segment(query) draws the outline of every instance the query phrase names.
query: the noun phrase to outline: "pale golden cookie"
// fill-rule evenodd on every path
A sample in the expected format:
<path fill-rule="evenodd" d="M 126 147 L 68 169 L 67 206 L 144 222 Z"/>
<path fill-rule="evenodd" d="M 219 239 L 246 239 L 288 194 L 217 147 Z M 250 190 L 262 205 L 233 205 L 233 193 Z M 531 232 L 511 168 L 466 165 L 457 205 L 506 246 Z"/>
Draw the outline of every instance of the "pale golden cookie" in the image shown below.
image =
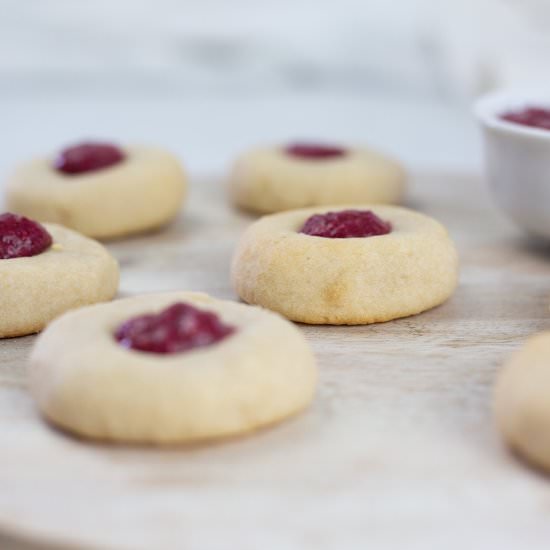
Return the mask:
<path fill-rule="evenodd" d="M 270 213 L 318 205 L 381 203 L 395 203 L 401 200 L 405 187 L 405 172 L 399 163 L 383 155 L 364 148 L 350 148 L 342 157 L 317 159 L 298 158 L 288 154 L 284 147 L 268 147 L 249 151 L 236 160 L 230 179 L 229 190 L 231 199 L 234 204 L 244 209 L 261 213 Z"/>
<path fill-rule="evenodd" d="M 263 217 L 246 230 L 235 252 L 232 264 L 232 280 L 236 293 L 247 303 L 260 305 L 280 313 L 291 320 L 312 324 L 368 324 L 416 314 L 440 304 L 450 297 L 457 285 L 458 265 L 457 254 L 445 228 L 441 224 L 425 215 L 404 208 L 389 206 L 363 205 L 352 208 L 373 212 L 393 226 L 391 233 L 372 237 L 352 238 L 329 238 L 307 235 L 299 232 L 307 219 L 312 215 L 346 210 L 352 207 L 330 206 L 297 210 Z"/>
<path fill-rule="evenodd" d="M 525 458 L 540 467 L 550 470 L 550 332 L 543 332 L 532 337 L 518 350 L 511 357 L 498 377 L 494 397 L 494 408 L 497 423 L 507 444 Z"/>
<path fill-rule="evenodd" d="M 117 262 L 101 244 L 63 227 L 51 224 L 43 224 L 53 239 L 53 244 L 49 249 L 35 256 L 6 259 L 0 259 L 0 337 L 11 337 L 29 334 L 40 331 L 52 320 L 68 310 L 95 303 L 110 300 L 116 293 L 118 287 L 119 273 Z"/>
<path fill-rule="evenodd" d="M 122 149 L 126 156 L 123 161 L 109 167 L 78 174 L 66 174 L 54 169 L 52 158 L 32 160 L 19 167 L 8 182 L 6 200 L 8 208 L 12 211 L 40 221 L 58 223 L 92 237 L 102 239 L 118 237 L 159 227 L 170 221 L 178 212 L 186 193 L 186 179 L 179 162 L 173 155 L 163 150 L 147 147 L 132 146 Z"/>
<path fill-rule="evenodd" d="M 85 437 L 124 442 L 166 444 L 180 443 L 240 434 L 278 421 L 305 408 L 313 398 L 317 379 L 314 357 L 305 339 L 297 328 L 277 315 L 264 310 L 233 302 L 217 300 L 203 294 L 188 292 L 173 292 L 134 297 L 71 312 L 52 323 L 38 339 L 30 359 L 31 391 L 42 413 L 52 422 L 65 429 Z M 116 341 L 114 335 L 120 325 L 132 317 L 161 311 L 179 301 L 214 313 L 237 330 L 220 341 L 207 346 L 165 355 L 127 349 Z"/>

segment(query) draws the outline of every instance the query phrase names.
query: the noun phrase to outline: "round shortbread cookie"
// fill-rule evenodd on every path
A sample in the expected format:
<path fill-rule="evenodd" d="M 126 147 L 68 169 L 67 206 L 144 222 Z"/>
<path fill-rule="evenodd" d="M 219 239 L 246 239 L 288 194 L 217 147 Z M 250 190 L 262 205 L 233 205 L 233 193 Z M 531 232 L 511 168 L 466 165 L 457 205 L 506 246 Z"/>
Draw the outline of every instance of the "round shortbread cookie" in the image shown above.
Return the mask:
<path fill-rule="evenodd" d="M 247 152 L 237 159 L 234 165 L 229 184 L 230 198 L 235 205 L 244 209 L 264 214 L 318 205 L 378 203 L 398 203 L 404 194 L 405 184 L 405 172 L 399 163 L 383 155 L 364 148 L 354 148 L 347 150 L 344 155 L 333 158 L 301 158 L 293 156 L 283 147 L 266 147 Z"/>
<path fill-rule="evenodd" d="M 9 210 L 40 221 L 58 223 L 91 237 L 103 239 L 119 237 L 160 227 L 174 218 L 180 208 L 186 192 L 186 178 L 179 162 L 172 154 L 156 148 L 134 146 L 121 149 L 125 155 L 124 160 L 106 168 L 68 175 L 56 169 L 52 159 L 35 159 L 20 166 L 7 183 L 6 202 Z"/>
<path fill-rule="evenodd" d="M 30 383 L 33 396 L 45 417 L 60 427 L 85 437 L 122 442 L 165 444 L 181 443 L 239 434 L 276 422 L 305 408 L 314 397 L 317 375 L 313 354 L 299 330 L 276 314 L 242 304 L 214 299 L 204 294 L 188 292 L 173 292 L 133 297 L 72 312 L 53 322 L 39 338 L 30 358 Z M 213 312 L 237 330 L 223 340 L 207 346 L 165 355 L 127 349 L 115 341 L 116 328 L 133 316 L 155 313 L 180 300 L 202 310 Z"/>
<path fill-rule="evenodd" d="M 232 280 L 236 293 L 247 303 L 260 305 L 280 313 L 291 320 L 311 324 L 368 324 L 416 314 L 440 304 L 450 297 L 457 285 L 458 261 L 456 250 L 445 228 L 432 218 L 407 209 L 391 206 L 364 205 L 358 208 L 370 211 L 391 224 L 393 230 L 389 234 L 370 237 L 348 238 L 327 238 L 299 233 L 306 220 L 315 214 L 346 211 L 344 206 L 321 207 L 291 211 L 264 217 L 254 223 L 245 231 L 234 255 L 232 266 Z"/>
<path fill-rule="evenodd" d="M 550 470 L 550 381 L 550 332 L 544 332 L 533 336 L 518 350 L 511 357 L 498 377 L 494 397 L 494 409 L 497 424 L 507 444 L 530 462 L 540 467 Z"/>
<path fill-rule="evenodd" d="M 29 334 L 40 331 L 52 320 L 68 310 L 95 303 L 110 300 L 117 293 L 119 278 L 119 271 L 117 262 L 101 244 L 63 227 L 52 224 L 44 224 L 45 228 L 52 237 L 53 243 L 48 249 L 38 255 L 0 260 L 0 337 L 11 337 Z"/>

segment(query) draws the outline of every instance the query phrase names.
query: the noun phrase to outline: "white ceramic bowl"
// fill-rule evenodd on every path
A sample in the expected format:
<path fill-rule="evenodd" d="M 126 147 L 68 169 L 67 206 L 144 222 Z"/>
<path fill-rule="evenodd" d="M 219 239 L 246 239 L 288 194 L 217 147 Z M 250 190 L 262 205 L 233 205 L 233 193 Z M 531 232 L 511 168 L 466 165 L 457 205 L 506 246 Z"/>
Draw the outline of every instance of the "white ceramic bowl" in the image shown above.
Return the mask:
<path fill-rule="evenodd" d="M 484 136 L 486 172 L 488 180 L 498 204 L 516 223 L 533 235 L 550 239 L 550 130 L 539 129 L 505 121 L 500 118 L 503 113 L 531 106 L 541 107 L 550 109 L 550 91 L 538 90 L 502 90 L 487 94 L 475 103 L 475 113 L 482 127 Z"/>

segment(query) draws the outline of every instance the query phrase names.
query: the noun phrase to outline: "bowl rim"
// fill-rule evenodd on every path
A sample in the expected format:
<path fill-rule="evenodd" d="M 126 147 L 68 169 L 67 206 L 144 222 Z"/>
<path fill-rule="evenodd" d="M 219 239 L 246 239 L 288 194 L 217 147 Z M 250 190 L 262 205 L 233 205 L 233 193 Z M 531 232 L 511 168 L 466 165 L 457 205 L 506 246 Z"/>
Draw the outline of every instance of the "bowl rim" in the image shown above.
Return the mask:
<path fill-rule="evenodd" d="M 542 107 L 550 110 L 550 88 L 504 88 L 489 92 L 481 96 L 474 102 L 473 109 L 475 116 L 482 125 L 505 133 L 534 138 L 550 142 L 550 130 L 528 126 L 501 119 L 499 115 L 509 110 L 514 110 L 532 106 Z"/>

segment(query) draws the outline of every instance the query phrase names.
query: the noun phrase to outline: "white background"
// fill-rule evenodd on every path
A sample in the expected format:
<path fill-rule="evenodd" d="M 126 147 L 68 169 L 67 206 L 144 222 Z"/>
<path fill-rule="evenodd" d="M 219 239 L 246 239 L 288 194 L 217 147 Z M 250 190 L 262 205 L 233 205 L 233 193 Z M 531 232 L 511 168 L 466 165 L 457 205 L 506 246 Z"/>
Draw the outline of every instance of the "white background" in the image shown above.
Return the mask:
<path fill-rule="evenodd" d="M 369 143 L 396 155 L 411 167 L 479 170 L 481 145 L 470 112 L 471 99 L 481 91 L 500 85 L 547 79 L 549 3 L 543 0 L 403 0 L 397 3 L 384 0 L 93 0 L 0 0 L 0 176 L 4 182 L 15 163 L 35 154 L 48 154 L 65 144 L 87 137 L 164 144 L 182 155 L 192 172 L 221 172 L 240 150 L 258 142 L 306 138 Z"/>

